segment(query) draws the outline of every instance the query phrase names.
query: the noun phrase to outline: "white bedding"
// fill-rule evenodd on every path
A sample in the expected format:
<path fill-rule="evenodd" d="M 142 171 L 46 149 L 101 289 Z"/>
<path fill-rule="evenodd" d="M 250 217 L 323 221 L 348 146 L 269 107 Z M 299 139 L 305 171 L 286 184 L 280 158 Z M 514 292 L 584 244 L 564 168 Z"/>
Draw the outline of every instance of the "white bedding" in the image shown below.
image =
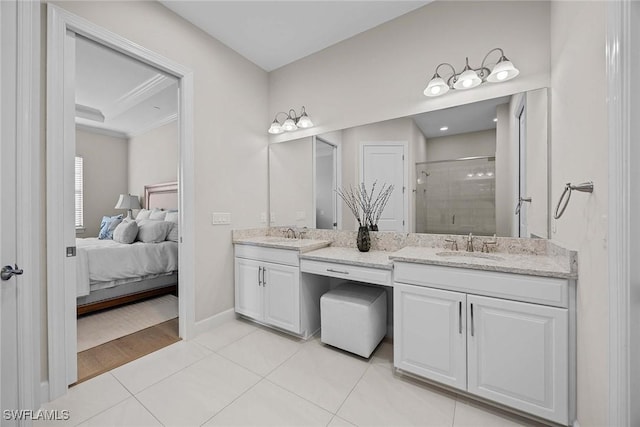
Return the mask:
<path fill-rule="evenodd" d="M 114 286 L 120 281 L 127 279 L 169 273 L 178 270 L 178 243 L 170 241 L 164 241 L 160 243 L 148 243 L 136 242 L 132 244 L 123 244 L 110 240 L 100 240 L 96 238 L 87 238 L 83 239 L 76 239 L 77 253 L 77 297 L 89 295 L 90 285 L 100 282 L 114 282 Z"/>

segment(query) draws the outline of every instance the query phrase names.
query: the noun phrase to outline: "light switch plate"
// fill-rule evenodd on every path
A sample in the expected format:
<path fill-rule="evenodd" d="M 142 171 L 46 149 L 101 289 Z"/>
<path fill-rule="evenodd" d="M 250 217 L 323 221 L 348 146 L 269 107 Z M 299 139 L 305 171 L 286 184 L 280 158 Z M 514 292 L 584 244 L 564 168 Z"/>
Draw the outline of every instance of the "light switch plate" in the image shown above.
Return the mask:
<path fill-rule="evenodd" d="M 231 213 L 219 212 L 216 212 L 212 213 L 212 224 L 215 225 L 227 225 L 231 224 Z"/>

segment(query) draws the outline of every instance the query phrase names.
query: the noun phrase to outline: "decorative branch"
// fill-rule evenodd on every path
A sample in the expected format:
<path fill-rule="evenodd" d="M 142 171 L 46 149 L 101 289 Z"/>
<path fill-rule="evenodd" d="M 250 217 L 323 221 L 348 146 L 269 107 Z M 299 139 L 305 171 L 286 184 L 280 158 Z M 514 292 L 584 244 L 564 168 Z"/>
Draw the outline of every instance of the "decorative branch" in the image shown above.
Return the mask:
<path fill-rule="evenodd" d="M 379 220 L 387 204 L 394 189 L 394 185 L 389 185 L 383 184 L 376 195 L 377 180 L 373 183 L 370 193 L 366 188 L 364 183 L 362 183 L 354 189 L 352 185 L 347 189 L 337 189 L 336 192 L 343 200 L 352 212 L 358 222 L 359 226 L 366 226 L 372 229 L 376 229 Z"/>

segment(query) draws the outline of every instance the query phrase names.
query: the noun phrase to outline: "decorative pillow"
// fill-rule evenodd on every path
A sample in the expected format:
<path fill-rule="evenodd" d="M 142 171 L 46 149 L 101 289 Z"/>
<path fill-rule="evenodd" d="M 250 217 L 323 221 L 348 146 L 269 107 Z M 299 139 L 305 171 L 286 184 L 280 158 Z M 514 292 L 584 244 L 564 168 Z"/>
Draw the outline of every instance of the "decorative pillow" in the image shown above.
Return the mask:
<path fill-rule="evenodd" d="M 141 209 L 136 216 L 135 220 L 142 220 L 149 219 L 149 217 L 151 213 L 151 211 L 147 209 Z"/>
<path fill-rule="evenodd" d="M 170 230 L 167 235 L 166 240 L 169 241 L 178 242 L 179 236 L 179 231 L 177 222 L 175 222 L 165 221 L 169 224 L 171 224 L 171 226 Z"/>
<path fill-rule="evenodd" d="M 167 211 L 164 221 L 175 223 L 177 224 L 178 222 L 178 211 L 173 212 L 171 211 Z"/>
<path fill-rule="evenodd" d="M 151 212 L 148 219 L 153 220 L 165 220 L 165 217 L 167 212 L 157 208 L 154 208 Z"/>
<path fill-rule="evenodd" d="M 100 230 L 98 238 L 103 240 L 106 239 L 113 239 L 113 232 L 117 226 L 122 220 L 123 216 L 122 214 L 115 216 L 103 216 L 101 221 Z"/>
<path fill-rule="evenodd" d="M 147 243 L 158 243 L 165 240 L 173 224 L 163 221 L 149 220 L 138 221 L 138 228 L 137 240 Z"/>
<path fill-rule="evenodd" d="M 120 243 L 127 244 L 132 244 L 135 240 L 137 236 L 138 232 L 138 225 L 136 221 L 132 220 L 124 220 L 116 227 L 113 233 L 113 240 Z"/>

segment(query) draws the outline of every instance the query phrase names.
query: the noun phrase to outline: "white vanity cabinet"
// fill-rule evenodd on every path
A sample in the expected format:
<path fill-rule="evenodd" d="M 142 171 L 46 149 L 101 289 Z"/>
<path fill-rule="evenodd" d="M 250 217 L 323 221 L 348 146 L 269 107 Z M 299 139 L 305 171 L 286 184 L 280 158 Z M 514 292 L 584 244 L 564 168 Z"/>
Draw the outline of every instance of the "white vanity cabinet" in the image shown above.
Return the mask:
<path fill-rule="evenodd" d="M 297 251 L 236 244 L 235 249 L 235 309 L 237 313 L 261 323 L 307 338 L 317 331 L 320 326 L 319 297 L 328 290 L 328 284 L 317 283 L 314 277 L 303 276 L 300 271 L 298 255 Z"/>
<path fill-rule="evenodd" d="M 394 366 L 400 370 L 459 389 L 471 394 L 565 425 L 573 418 L 574 402 L 570 402 L 572 373 L 570 369 L 575 369 L 570 343 L 569 280 L 428 265 L 427 264 L 395 263 L 394 304 Z"/>

